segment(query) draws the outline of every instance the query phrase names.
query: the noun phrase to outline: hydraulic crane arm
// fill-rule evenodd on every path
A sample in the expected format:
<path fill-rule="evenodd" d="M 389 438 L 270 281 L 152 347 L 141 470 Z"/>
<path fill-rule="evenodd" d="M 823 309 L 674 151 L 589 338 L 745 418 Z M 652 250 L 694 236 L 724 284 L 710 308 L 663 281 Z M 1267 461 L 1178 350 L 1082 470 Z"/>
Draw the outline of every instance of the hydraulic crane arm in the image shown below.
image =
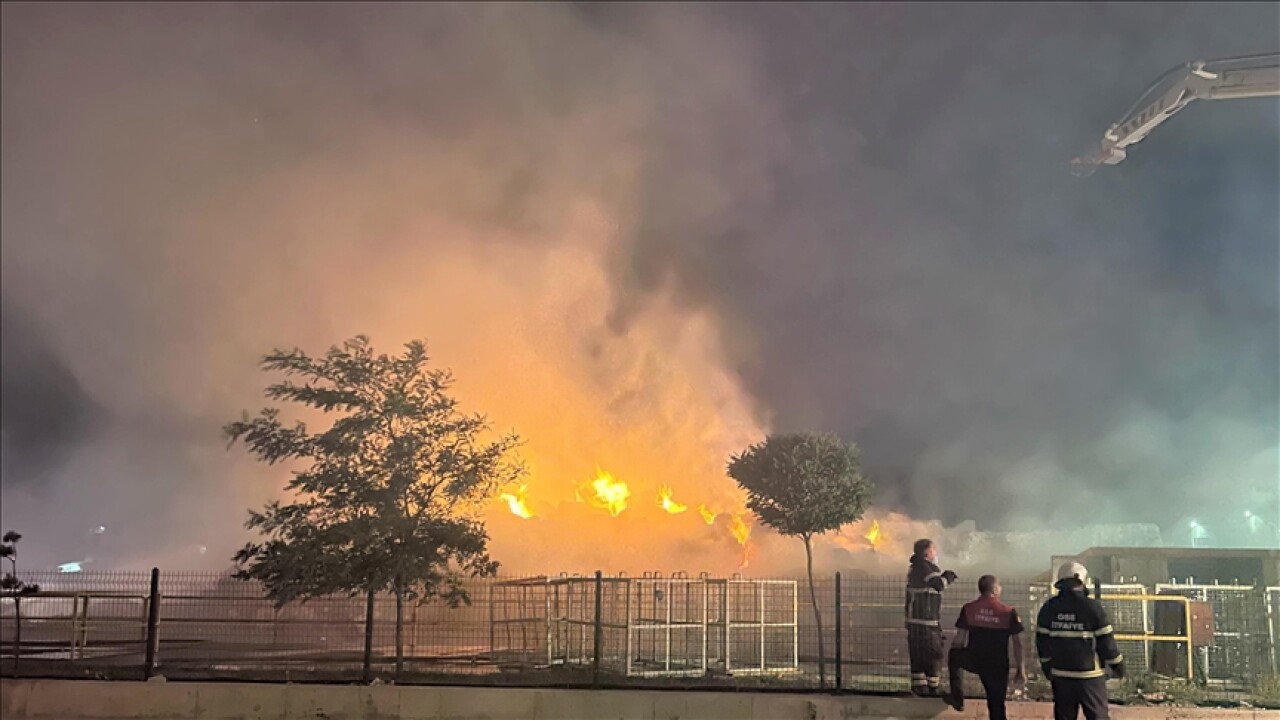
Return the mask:
<path fill-rule="evenodd" d="M 1272 96 L 1280 96 L 1280 53 L 1265 54 L 1189 63 L 1170 70 L 1148 88 L 1130 110 L 1107 130 L 1100 145 L 1088 154 L 1072 160 L 1073 172 L 1083 176 L 1092 175 L 1100 165 L 1116 165 L 1125 159 L 1127 147 L 1140 141 L 1160 124 L 1195 100 L 1222 100 Z"/>

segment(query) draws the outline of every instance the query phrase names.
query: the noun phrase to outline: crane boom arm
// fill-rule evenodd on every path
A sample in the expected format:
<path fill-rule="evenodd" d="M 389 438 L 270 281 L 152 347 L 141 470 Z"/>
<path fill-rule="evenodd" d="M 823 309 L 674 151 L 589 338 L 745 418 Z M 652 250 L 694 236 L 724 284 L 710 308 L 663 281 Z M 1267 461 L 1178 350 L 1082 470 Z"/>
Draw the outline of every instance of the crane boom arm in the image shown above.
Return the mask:
<path fill-rule="evenodd" d="M 1072 161 L 1077 174 L 1090 175 L 1101 165 L 1116 165 L 1126 158 L 1126 148 L 1140 141 L 1162 123 L 1195 100 L 1222 100 L 1274 96 L 1280 96 L 1280 53 L 1267 54 L 1189 63 L 1172 69 L 1151 85 L 1130 110 L 1107 130 L 1100 145 L 1091 152 Z"/>

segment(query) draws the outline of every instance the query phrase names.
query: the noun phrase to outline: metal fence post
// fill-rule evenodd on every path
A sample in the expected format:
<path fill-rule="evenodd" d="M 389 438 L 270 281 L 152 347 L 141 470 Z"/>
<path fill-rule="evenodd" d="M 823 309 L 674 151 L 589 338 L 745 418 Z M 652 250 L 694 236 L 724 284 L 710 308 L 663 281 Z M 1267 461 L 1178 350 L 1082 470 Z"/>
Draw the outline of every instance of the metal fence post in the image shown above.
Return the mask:
<path fill-rule="evenodd" d="M 366 684 L 372 683 L 372 656 L 374 628 L 375 590 L 368 590 L 366 600 L 366 605 L 362 667 L 362 681 Z"/>
<path fill-rule="evenodd" d="M 149 679 L 154 675 L 158 645 L 158 626 L 160 614 L 160 599 L 159 582 L 160 572 L 157 567 L 151 570 L 146 635 L 146 641 L 144 667 L 144 679 Z"/>
<path fill-rule="evenodd" d="M 841 573 L 836 571 L 835 577 L 835 688 L 838 694 L 843 688 L 843 674 L 842 670 L 843 648 L 842 625 L 843 626 Z"/>
<path fill-rule="evenodd" d="M 602 615 L 603 605 L 603 589 L 602 572 L 597 570 L 595 574 L 594 631 L 594 639 L 592 673 L 592 681 L 594 686 L 599 687 L 600 683 L 600 677 L 601 657 L 603 649 Z"/>
<path fill-rule="evenodd" d="M 1102 600 L 1102 584 L 1100 579 L 1095 577 L 1093 581 L 1094 598 L 1101 603 Z"/>

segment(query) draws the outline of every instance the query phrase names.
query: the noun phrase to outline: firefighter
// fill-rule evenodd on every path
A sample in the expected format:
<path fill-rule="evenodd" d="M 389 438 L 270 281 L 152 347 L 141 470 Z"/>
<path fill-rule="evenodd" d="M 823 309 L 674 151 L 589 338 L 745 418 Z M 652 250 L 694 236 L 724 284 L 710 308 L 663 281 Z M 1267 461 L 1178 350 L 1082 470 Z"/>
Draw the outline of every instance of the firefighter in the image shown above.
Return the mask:
<path fill-rule="evenodd" d="M 984 575 L 979 579 L 978 586 L 980 597 L 964 606 L 956 623 L 957 633 L 948 656 L 950 683 L 949 705 L 958 710 L 964 710 L 963 670 L 978 674 L 984 688 L 990 720 L 1006 720 L 1005 700 L 1009 682 L 1009 650 L 1012 642 L 1015 669 L 1014 685 L 1024 686 L 1026 681 L 1024 666 L 1023 644 L 1018 636 L 1025 630 L 1016 609 L 1000 602 L 1002 589 L 998 579 L 992 575 Z"/>
<path fill-rule="evenodd" d="M 1101 604 L 1087 595 L 1088 572 L 1080 563 L 1066 562 L 1059 568 L 1056 588 L 1059 593 L 1044 604 L 1038 615 L 1036 645 L 1043 673 L 1051 682 L 1054 701 L 1054 720 L 1076 720 L 1079 710 L 1083 709 L 1086 720 L 1108 720 L 1109 716 L 1106 683 L 1108 669 L 1122 679 L 1127 672 L 1114 636 L 1114 631 Z"/>
<path fill-rule="evenodd" d="M 907 579 L 905 617 L 908 636 L 912 693 L 918 696 L 937 696 L 939 689 L 944 641 L 940 622 L 943 591 L 958 578 L 955 572 L 940 570 L 936 563 L 938 553 L 936 544 L 930 539 L 920 539 L 915 544 Z"/>

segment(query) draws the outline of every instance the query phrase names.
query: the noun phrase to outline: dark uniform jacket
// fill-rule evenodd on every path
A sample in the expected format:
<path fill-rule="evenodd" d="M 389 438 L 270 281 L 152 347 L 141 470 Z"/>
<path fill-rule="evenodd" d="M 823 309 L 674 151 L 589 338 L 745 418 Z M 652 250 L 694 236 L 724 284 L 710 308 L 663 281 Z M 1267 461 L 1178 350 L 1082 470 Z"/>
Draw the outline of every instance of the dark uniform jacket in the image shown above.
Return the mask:
<path fill-rule="evenodd" d="M 906 594 L 906 625 L 940 627 L 942 600 L 942 593 L 950 584 L 937 565 L 913 554 L 907 579 Z"/>
<path fill-rule="evenodd" d="M 955 627 L 967 631 L 968 636 L 964 649 L 970 656 L 975 666 L 983 668 L 1009 668 L 1009 642 L 1011 637 L 1022 633 L 1024 628 L 1016 610 L 993 597 L 984 596 L 963 606 Z"/>
<path fill-rule="evenodd" d="M 1087 596 L 1083 584 L 1076 580 L 1061 580 L 1055 586 L 1060 592 L 1044 604 L 1038 615 L 1036 645 L 1041 664 L 1051 677 L 1057 679 L 1088 679 L 1106 677 L 1106 667 L 1113 669 L 1120 678 L 1125 675 L 1123 660 L 1114 637 L 1114 631 L 1101 604 Z"/>

